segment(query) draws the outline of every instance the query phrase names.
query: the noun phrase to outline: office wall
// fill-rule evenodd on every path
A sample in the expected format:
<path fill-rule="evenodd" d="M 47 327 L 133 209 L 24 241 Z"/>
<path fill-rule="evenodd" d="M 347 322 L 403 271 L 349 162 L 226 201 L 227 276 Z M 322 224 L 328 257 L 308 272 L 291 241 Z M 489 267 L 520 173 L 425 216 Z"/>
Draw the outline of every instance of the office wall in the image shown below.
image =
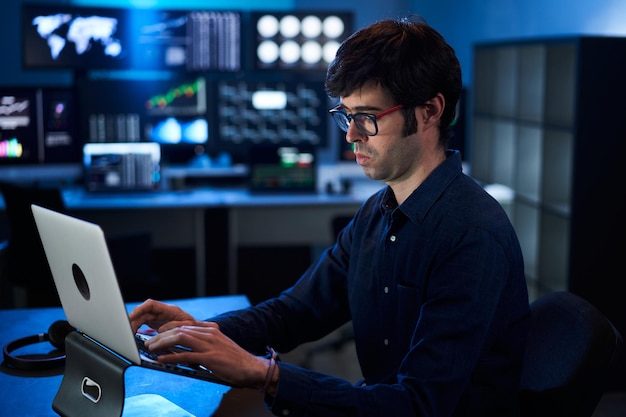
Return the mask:
<path fill-rule="evenodd" d="M 464 83 L 469 86 L 472 79 L 472 47 L 475 42 L 490 40 L 584 34 L 597 35 L 626 36 L 626 2 L 619 0 L 526 0 L 443 0 L 436 1 L 424 0 L 412 0 L 410 8 L 426 17 L 429 23 L 440 31 L 457 52 L 464 72 Z"/>

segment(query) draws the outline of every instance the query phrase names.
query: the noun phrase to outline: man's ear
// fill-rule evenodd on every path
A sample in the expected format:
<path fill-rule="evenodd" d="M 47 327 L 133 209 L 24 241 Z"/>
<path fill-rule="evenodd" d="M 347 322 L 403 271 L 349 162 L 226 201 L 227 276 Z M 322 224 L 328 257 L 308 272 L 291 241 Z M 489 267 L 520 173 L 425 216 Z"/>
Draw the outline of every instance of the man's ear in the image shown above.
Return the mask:
<path fill-rule="evenodd" d="M 438 94 L 426 102 L 424 105 L 417 108 L 420 113 L 415 115 L 421 123 L 425 126 L 432 124 L 439 125 L 439 121 L 443 113 L 445 106 L 445 99 L 441 93 Z"/>

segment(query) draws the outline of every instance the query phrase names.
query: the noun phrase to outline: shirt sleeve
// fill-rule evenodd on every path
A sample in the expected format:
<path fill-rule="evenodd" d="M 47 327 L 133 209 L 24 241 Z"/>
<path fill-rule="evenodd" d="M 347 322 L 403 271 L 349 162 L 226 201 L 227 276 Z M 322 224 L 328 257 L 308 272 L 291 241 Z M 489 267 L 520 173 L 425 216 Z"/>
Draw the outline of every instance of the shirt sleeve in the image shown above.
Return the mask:
<path fill-rule="evenodd" d="M 376 405 L 372 403 L 372 398 L 386 397 L 384 415 L 399 417 L 416 417 L 415 410 L 411 407 L 406 407 L 410 402 L 406 392 L 397 385 L 377 385 L 377 394 L 373 397 L 371 393 L 373 387 L 361 386 L 354 386 L 348 381 L 306 369 L 301 368 L 289 363 L 279 362 L 280 378 L 276 398 L 266 396 L 265 400 L 266 404 L 273 414 L 281 416 L 307 416 L 342 417 L 354 415 L 377 417 L 381 417 L 380 404 Z M 401 401 L 392 401 L 400 397 L 406 397 Z"/>

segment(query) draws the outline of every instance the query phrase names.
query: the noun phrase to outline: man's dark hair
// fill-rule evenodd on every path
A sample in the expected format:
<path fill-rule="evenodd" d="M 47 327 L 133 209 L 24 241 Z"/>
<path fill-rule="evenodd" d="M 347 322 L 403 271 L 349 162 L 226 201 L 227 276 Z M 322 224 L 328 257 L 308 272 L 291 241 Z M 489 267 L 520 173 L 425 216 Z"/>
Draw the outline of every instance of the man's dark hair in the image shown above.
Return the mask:
<path fill-rule="evenodd" d="M 456 106 L 462 87 L 461 67 L 454 51 L 441 35 L 418 16 L 415 15 L 400 19 L 385 19 L 357 31 L 342 43 L 338 50 L 335 58 L 328 68 L 325 84 L 326 91 L 330 97 L 349 96 L 370 81 L 378 84 L 387 91 L 396 102 L 405 106 L 405 116 L 412 115 L 414 107 L 424 104 L 438 93 L 443 95 L 446 102 L 440 125 L 441 136 L 440 142 L 445 145 L 448 139 L 447 132 L 456 117 Z M 408 134 L 415 132 L 416 126 L 414 117 L 407 117 Z"/>

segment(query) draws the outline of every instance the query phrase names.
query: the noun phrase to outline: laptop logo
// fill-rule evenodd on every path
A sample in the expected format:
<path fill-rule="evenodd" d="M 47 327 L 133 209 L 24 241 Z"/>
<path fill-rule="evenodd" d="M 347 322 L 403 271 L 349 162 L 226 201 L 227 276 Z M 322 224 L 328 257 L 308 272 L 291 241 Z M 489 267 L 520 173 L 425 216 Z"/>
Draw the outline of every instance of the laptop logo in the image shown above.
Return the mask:
<path fill-rule="evenodd" d="M 85 300 L 90 300 L 90 290 L 86 279 L 84 274 L 81 269 L 75 262 L 72 266 L 72 272 L 74 279 L 76 285 L 80 293 Z"/>
<path fill-rule="evenodd" d="M 84 377 L 82 381 L 81 387 L 81 391 L 82 395 L 94 403 L 98 403 L 101 398 L 101 389 L 100 385 L 88 377 Z"/>

